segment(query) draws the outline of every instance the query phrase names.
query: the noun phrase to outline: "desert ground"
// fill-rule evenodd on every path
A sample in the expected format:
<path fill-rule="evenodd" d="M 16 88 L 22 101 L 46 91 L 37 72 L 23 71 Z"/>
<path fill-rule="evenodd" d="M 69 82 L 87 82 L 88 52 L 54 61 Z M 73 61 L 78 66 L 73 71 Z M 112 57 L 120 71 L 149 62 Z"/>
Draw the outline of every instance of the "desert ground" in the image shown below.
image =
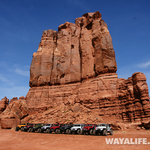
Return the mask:
<path fill-rule="evenodd" d="M 0 150 L 25 150 L 30 149 L 35 150 L 98 150 L 102 149 L 109 150 L 109 149 L 114 150 L 112 149 L 119 150 L 146 150 L 150 149 L 150 145 L 139 144 L 135 145 L 131 145 L 129 144 L 125 145 L 117 144 L 107 145 L 106 142 L 105 138 L 134 138 L 132 139 L 139 138 L 147 138 L 147 142 L 150 142 L 150 130 L 141 130 L 139 131 L 135 130 L 129 131 L 131 130 L 123 131 L 114 131 L 114 135 L 102 136 L 81 135 L 77 135 L 73 134 L 72 135 L 60 134 L 56 134 L 36 133 L 28 133 L 19 131 L 17 132 L 14 130 L 12 130 L 0 129 Z"/>

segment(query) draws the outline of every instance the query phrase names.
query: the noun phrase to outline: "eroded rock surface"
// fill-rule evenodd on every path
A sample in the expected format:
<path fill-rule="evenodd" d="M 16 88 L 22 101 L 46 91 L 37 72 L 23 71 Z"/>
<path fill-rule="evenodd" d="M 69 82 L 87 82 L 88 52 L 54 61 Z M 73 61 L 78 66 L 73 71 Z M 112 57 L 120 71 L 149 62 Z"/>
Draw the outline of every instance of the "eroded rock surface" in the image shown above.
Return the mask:
<path fill-rule="evenodd" d="M 5 110 L 8 105 L 9 102 L 9 98 L 8 100 L 5 96 L 2 100 L 1 98 L 0 105 L 0 114 Z"/>
<path fill-rule="evenodd" d="M 146 82 L 146 78 L 144 74 L 139 72 L 137 72 L 133 74 L 132 77 L 128 78 L 127 80 L 123 79 L 118 79 L 118 98 L 120 102 L 120 108 L 122 111 L 122 119 L 127 122 L 138 121 L 148 121 L 150 116 L 150 104 L 148 90 L 148 86 Z"/>
<path fill-rule="evenodd" d="M 116 61 L 115 58 L 115 54 L 112 43 L 112 39 L 108 30 L 106 23 L 102 20 L 101 15 L 98 11 L 94 13 L 89 13 L 85 14 L 81 17 L 75 20 L 75 24 L 67 22 L 63 24 L 58 27 L 58 32 L 51 30 L 44 30 L 39 47 L 37 52 L 33 54 L 32 63 L 30 69 L 30 86 L 34 87 L 46 85 L 54 85 L 71 83 L 78 82 L 82 80 L 97 76 L 104 73 L 115 73 L 117 69 Z"/>
<path fill-rule="evenodd" d="M 42 121 L 47 121 L 50 117 L 52 122 L 69 120 L 73 123 L 80 121 L 86 122 L 89 121 L 97 123 L 102 120 L 115 120 L 126 122 L 147 122 L 150 118 L 150 106 L 148 88 L 145 75 L 139 72 L 135 73 L 126 80 L 124 79 L 119 79 L 116 73 L 117 67 L 115 58 L 115 54 L 112 43 L 112 39 L 108 30 L 107 24 L 103 21 L 99 12 L 87 13 L 75 20 L 75 24 L 67 22 L 58 27 L 58 32 L 51 30 L 44 30 L 41 41 L 37 52 L 33 54 L 33 58 L 30 69 L 30 85 L 31 87 L 26 97 L 28 107 L 32 113 L 36 112 L 43 113 L 39 117 L 34 115 L 31 117 L 29 116 L 27 120 L 36 120 L 37 118 Z M 66 118 L 64 113 L 69 112 L 67 115 L 69 119 Z M 49 115 L 44 114 L 48 109 Z M 64 112 L 58 109 L 65 109 Z M 44 119 L 45 116 L 48 119 Z M 89 119 L 89 115 L 92 119 Z"/>
<path fill-rule="evenodd" d="M 76 122 L 82 121 L 88 122 L 89 118 L 89 114 L 94 119 L 93 122 L 98 123 L 102 119 L 110 122 L 116 120 L 126 122 L 145 122 L 149 121 L 150 117 L 150 105 L 148 92 L 148 88 L 145 75 L 143 73 L 137 72 L 127 79 L 128 80 L 122 79 L 118 79 L 117 73 L 105 74 L 101 75 L 95 78 L 87 80 L 81 83 L 68 84 L 64 85 L 50 86 L 32 87 L 29 91 L 26 98 L 29 109 L 40 113 L 48 111 L 56 109 L 55 110 L 56 113 L 49 114 L 44 116 L 47 118 L 42 117 L 43 120 L 48 120 L 48 118 L 52 118 L 53 123 L 57 120 L 64 122 L 65 118 L 67 121 L 67 117 L 70 116 L 69 118 L 70 122 Z M 74 117 L 76 110 L 80 110 L 79 106 L 82 107 L 82 110 L 88 111 L 88 115 L 83 113 L 85 111 L 78 111 L 78 118 Z M 58 105 L 66 109 L 67 114 L 60 111 Z M 99 118 L 96 121 L 97 116 Z M 79 105 L 78 107 L 75 105 Z"/>
<path fill-rule="evenodd" d="M 27 116 L 28 114 L 28 107 L 25 101 L 26 100 L 18 100 L 11 102 L 7 107 L 5 110 L 6 111 L 3 111 L 0 117 L 1 123 L 1 128 L 6 129 L 10 129 L 16 127 L 16 125 L 20 124 L 20 120 Z"/>

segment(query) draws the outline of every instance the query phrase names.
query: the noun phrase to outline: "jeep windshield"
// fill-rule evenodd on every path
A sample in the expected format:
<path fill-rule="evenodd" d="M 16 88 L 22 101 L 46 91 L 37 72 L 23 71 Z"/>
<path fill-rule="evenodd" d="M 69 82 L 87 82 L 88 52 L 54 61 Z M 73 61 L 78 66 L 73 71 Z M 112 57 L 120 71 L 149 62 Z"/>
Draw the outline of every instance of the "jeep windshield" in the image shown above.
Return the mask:
<path fill-rule="evenodd" d="M 72 124 L 65 124 L 62 126 L 70 126 Z"/>
<path fill-rule="evenodd" d="M 59 126 L 57 123 L 56 125 L 52 125 L 55 126 Z"/>
<path fill-rule="evenodd" d="M 41 126 L 43 124 L 37 124 L 37 126 Z"/>
<path fill-rule="evenodd" d="M 104 124 L 98 124 L 98 126 L 107 126 Z"/>
<path fill-rule="evenodd" d="M 94 126 L 94 124 L 87 124 L 84 126 Z"/>
<path fill-rule="evenodd" d="M 74 127 L 82 126 L 80 124 L 75 124 Z"/>
<path fill-rule="evenodd" d="M 50 126 L 52 124 L 44 124 L 44 126 Z"/>
<path fill-rule="evenodd" d="M 29 126 L 33 126 L 33 124 L 29 124 Z"/>

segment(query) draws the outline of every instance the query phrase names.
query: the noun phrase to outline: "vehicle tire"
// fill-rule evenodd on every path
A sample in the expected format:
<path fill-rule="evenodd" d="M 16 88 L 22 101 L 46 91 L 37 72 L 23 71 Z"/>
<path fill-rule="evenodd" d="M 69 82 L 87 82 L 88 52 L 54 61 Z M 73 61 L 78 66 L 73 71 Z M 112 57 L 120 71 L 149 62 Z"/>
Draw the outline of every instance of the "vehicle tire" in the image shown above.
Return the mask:
<path fill-rule="evenodd" d="M 93 130 L 92 128 L 89 132 L 90 135 L 93 135 Z"/>
<path fill-rule="evenodd" d="M 70 134 L 68 133 L 69 131 L 69 129 L 68 128 L 65 132 L 66 134 Z"/>
<path fill-rule="evenodd" d="M 78 129 L 77 131 L 77 135 L 78 133 L 80 135 L 82 132 L 82 130 Z"/>
<path fill-rule="evenodd" d="M 46 133 L 51 133 L 50 130 L 51 129 L 46 129 Z"/>
<path fill-rule="evenodd" d="M 61 133 L 60 129 L 58 129 L 57 134 L 60 134 Z"/>
<path fill-rule="evenodd" d="M 16 127 L 15 131 L 19 131 L 19 127 Z"/>
<path fill-rule="evenodd" d="M 70 129 L 65 129 L 67 130 L 63 133 L 68 134 L 68 130 Z"/>
<path fill-rule="evenodd" d="M 57 130 L 56 128 L 55 133 L 58 134 L 58 129 Z"/>
<path fill-rule="evenodd" d="M 21 127 L 21 131 L 24 132 L 24 127 Z"/>
<path fill-rule="evenodd" d="M 71 134 L 71 130 L 69 129 L 67 129 L 66 132 L 67 134 Z"/>
<path fill-rule="evenodd" d="M 107 131 L 105 130 L 103 130 L 103 135 L 106 136 L 107 136 Z"/>
<path fill-rule="evenodd" d="M 41 128 L 40 128 L 37 130 L 39 134 L 40 132 L 41 134 Z"/>
<path fill-rule="evenodd" d="M 72 134 L 72 132 L 69 128 L 69 134 Z"/>
<path fill-rule="evenodd" d="M 31 132 L 34 132 L 34 130 L 35 129 L 31 128 Z"/>
<path fill-rule="evenodd" d="M 111 128 L 110 133 L 110 135 L 113 135 L 113 130 Z"/>
<path fill-rule="evenodd" d="M 80 133 L 78 134 L 83 135 L 84 134 L 83 130 L 80 130 Z"/>
<path fill-rule="evenodd" d="M 96 130 L 93 130 L 93 135 L 97 135 L 97 134 Z"/>

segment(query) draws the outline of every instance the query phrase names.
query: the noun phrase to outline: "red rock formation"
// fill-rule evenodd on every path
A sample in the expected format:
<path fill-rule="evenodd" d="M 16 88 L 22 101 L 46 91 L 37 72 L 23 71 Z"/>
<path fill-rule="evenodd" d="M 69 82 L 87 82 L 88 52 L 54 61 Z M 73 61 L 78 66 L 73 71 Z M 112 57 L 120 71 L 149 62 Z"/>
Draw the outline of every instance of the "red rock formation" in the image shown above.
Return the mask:
<path fill-rule="evenodd" d="M 123 120 L 128 122 L 137 121 L 149 121 L 150 117 L 150 104 L 149 100 L 148 87 L 146 82 L 146 78 L 144 74 L 139 72 L 132 74 L 132 77 L 131 77 L 126 80 L 120 80 L 120 83 L 118 84 L 119 88 L 118 93 L 119 99 L 121 103 L 120 104 L 120 108 L 122 111 L 122 118 Z"/>
<path fill-rule="evenodd" d="M 29 91 L 26 97 L 28 107 L 31 108 L 37 108 L 55 106 L 62 104 L 74 105 L 76 103 L 81 103 L 90 108 L 99 108 L 99 103 L 100 103 L 98 99 L 101 98 L 116 97 L 117 86 L 116 88 L 118 78 L 116 73 L 112 73 L 110 74 L 106 74 L 102 76 L 81 82 L 77 83 L 62 85 L 50 86 L 32 87 Z M 90 104 L 88 100 L 89 99 L 91 100 Z M 94 107 L 94 102 L 98 102 L 96 103 Z"/>
<path fill-rule="evenodd" d="M 27 116 L 28 114 L 28 107 L 26 103 L 24 103 L 26 102 L 22 100 L 19 100 L 11 102 L 5 110 L 6 111 L 3 111 L 0 117 L 1 122 L 1 126 L 3 129 L 16 127 L 16 125 L 20 124 L 20 120 Z"/>
<path fill-rule="evenodd" d="M 0 102 L 0 114 L 5 110 L 9 102 L 9 98 L 8 100 L 5 96 Z"/>
<path fill-rule="evenodd" d="M 56 106 L 60 106 L 63 108 L 67 106 L 69 108 L 79 103 L 83 111 L 77 114 L 80 116 L 80 120 L 88 121 L 89 119 L 85 117 L 87 115 L 82 112 L 88 112 L 84 110 L 88 110 L 94 119 L 99 116 L 99 119 L 106 120 L 110 122 L 117 120 L 123 120 L 123 122 L 145 122 L 149 121 L 150 117 L 150 105 L 148 93 L 148 87 L 146 81 L 145 75 L 139 72 L 140 73 L 134 73 L 132 77 L 128 78 L 127 80 L 123 79 L 118 79 L 116 74 L 105 74 L 100 76 L 96 78 L 90 79 L 84 82 L 71 84 L 54 86 L 32 87 L 27 95 L 27 103 L 30 109 L 35 110 L 41 112 L 41 108 L 45 110 L 44 113 L 47 109 L 51 111 L 55 107 L 55 114 L 53 113 L 49 115 L 44 119 L 44 115 L 37 115 L 42 116 L 43 120 L 41 121 L 45 121 L 49 118 L 53 118 L 53 122 L 58 120 L 63 122 L 66 118 L 64 113 L 58 113 L 60 108 Z M 73 110 L 66 109 L 67 112 L 71 112 L 66 116 L 70 116 L 70 122 L 76 122 L 77 118 L 72 114 Z M 99 120 L 93 120 L 93 122 L 98 123 Z M 139 91 L 137 93 L 137 87 Z M 109 118 L 108 120 L 104 118 Z M 35 117 L 34 119 L 38 118 Z"/>
<path fill-rule="evenodd" d="M 60 106 L 70 113 L 68 114 L 70 122 L 77 122 L 79 119 L 85 121 L 89 120 L 89 115 L 95 123 L 102 119 L 107 120 L 115 120 L 126 122 L 144 122 L 149 120 L 150 114 L 150 104 L 149 100 L 148 87 L 146 83 L 146 78 L 144 74 L 138 72 L 133 74 L 128 80 L 123 79 L 119 79 L 116 73 L 117 67 L 115 59 L 115 53 L 113 49 L 112 40 L 105 22 L 103 21 L 99 12 L 94 13 L 88 13 L 75 20 L 75 24 L 66 22 L 66 23 L 59 26 L 58 31 L 48 30 L 44 31 L 42 37 L 37 53 L 33 53 L 33 58 L 30 70 L 31 71 L 30 82 L 31 89 L 29 91 L 26 98 L 30 111 L 44 112 L 48 110 L 49 114 L 44 117 L 45 113 L 40 115 L 43 121 L 47 121 L 47 117 L 52 118 L 53 122 L 60 121 L 64 121 L 63 117 L 68 120 L 60 110 Z M 34 116 L 34 119 L 30 116 L 29 118 L 35 120 L 39 117 Z M 73 109 L 67 109 L 64 107 L 76 107 Z M 82 110 L 77 113 L 78 117 L 76 115 L 75 110 Z M 88 111 L 88 117 L 83 113 Z M 95 118 L 99 118 L 100 120 L 95 120 Z M 52 111 L 54 107 L 56 110 Z"/>
<path fill-rule="evenodd" d="M 15 113 L 8 111 L 13 104 L 21 101 L 15 101 L 10 104 L 1 116 L 2 122 L 6 128 L 8 120 L 12 118 L 19 119 L 23 122 L 31 122 L 39 123 L 37 122 L 54 123 L 58 122 L 61 123 L 96 123 L 105 122 L 112 123 L 114 128 L 118 129 L 131 128 L 132 125 L 137 127 L 137 123 L 141 124 L 142 122 L 145 126 L 149 126 L 150 114 L 150 104 L 147 84 L 145 75 L 143 73 L 137 72 L 127 79 L 118 79 L 118 75 L 116 73 L 117 67 L 115 59 L 115 53 L 113 49 L 112 40 L 105 22 L 103 21 L 100 12 L 88 13 L 75 20 L 75 24 L 67 22 L 59 26 L 58 32 L 51 30 L 44 30 L 41 41 L 37 52 L 33 54 L 33 57 L 30 69 L 30 89 L 26 97 L 27 98 L 21 97 L 27 105 L 24 104 L 25 108 L 28 106 L 29 110 L 23 109 L 23 115 L 21 115 L 20 105 L 16 104 L 15 107 L 20 115 L 19 116 Z M 132 123 L 131 127 L 123 124 L 128 122 Z M 17 120 L 10 120 L 14 125 Z M 25 117 L 28 113 L 29 115 Z"/>
<path fill-rule="evenodd" d="M 10 100 L 9 104 L 13 103 L 14 101 L 18 101 L 18 97 L 14 97 Z"/>
<path fill-rule="evenodd" d="M 14 118 L 9 119 L 5 118 L 2 118 L 1 121 L 1 128 L 4 129 L 10 129 L 14 128 L 18 125 L 22 123 L 21 122 L 20 119 Z"/>
<path fill-rule="evenodd" d="M 34 87 L 46 85 L 54 85 L 70 83 L 79 82 L 84 79 L 91 78 L 89 77 L 94 77 L 100 74 L 113 72 L 114 74 L 117 69 L 114 49 L 113 51 L 112 39 L 109 33 L 106 23 L 102 20 L 101 15 L 98 11 L 94 13 L 89 13 L 85 14 L 81 17 L 76 19 L 75 24 L 67 22 L 63 24 L 58 27 L 58 33 L 52 30 L 48 30 L 44 31 L 42 37 L 37 53 L 34 53 L 32 63 L 30 69 L 30 86 Z"/>

